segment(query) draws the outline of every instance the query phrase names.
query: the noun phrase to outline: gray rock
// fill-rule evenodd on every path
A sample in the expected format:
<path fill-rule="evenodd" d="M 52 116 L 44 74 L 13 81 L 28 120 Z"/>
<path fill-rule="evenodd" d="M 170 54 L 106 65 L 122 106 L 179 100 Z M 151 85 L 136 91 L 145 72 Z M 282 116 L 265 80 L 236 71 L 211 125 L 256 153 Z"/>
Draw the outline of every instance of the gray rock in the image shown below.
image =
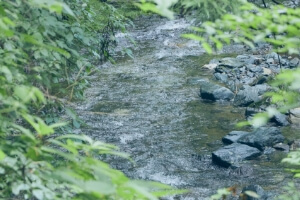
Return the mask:
<path fill-rule="evenodd" d="M 275 127 L 261 127 L 254 131 L 241 137 L 242 138 L 238 139 L 238 142 L 244 144 L 254 147 L 259 148 L 257 149 L 263 150 L 265 146 L 266 147 L 271 147 L 276 144 L 278 143 L 282 143 L 284 141 L 284 137 L 279 129 Z"/>
<path fill-rule="evenodd" d="M 255 57 L 254 57 L 250 55 L 239 55 L 235 58 L 241 62 L 245 63 L 246 64 L 254 64 L 255 62 Z"/>
<path fill-rule="evenodd" d="M 255 73 L 262 73 L 263 72 L 263 68 L 260 66 L 255 65 L 251 64 L 247 64 L 246 66 L 247 70 L 248 70 Z"/>
<path fill-rule="evenodd" d="M 278 64 L 270 64 L 269 67 L 270 68 L 272 72 L 277 73 L 277 74 L 280 73 L 281 68 L 280 67 Z"/>
<path fill-rule="evenodd" d="M 246 71 L 246 67 L 243 67 L 239 68 L 240 71 L 243 75 Z"/>
<path fill-rule="evenodd" d="M 297 57 L 294 58 L 290 61 L 289 66 L 292 68 L 298 67 L 300 65 L 300 61 L 299 58 L 295 58 Z"/>
<path fill-rule="evenodd" d="M 253 73 L 249 71 L 247 71 L 247 76 L 251 78 L 254 77 L 254 73 Z"/>
<path fill-rule="evenodd" d="M 262 109 L 257 108 L 247 107 L 245 111 L 245 114 L 246 118 L 251 117 L 252 117 L 256 114 L 262 111 L 260 110 Z"/>
<path fill-rule="evenodd" d="M 275 64 L 275 60 L 272 58 L 268 58 L 270 59 L 267 59 L 266 63 L 270 65 L 273 64 Z"/>
<path fill-rule="evenodd" d="M 261 98 L 260 96 L 264 93 L 269 90 L 270 87 L 266 85 L 257 85 L 252 87 L 247 85 L 244 85 L 244 89 L 240 90 L 237 94 L 234 100 L 234 105 L 237 106 L 248 106 L 253 103 L 257 102 L 261 100 Z"/>
<path fill-rule="evenodd" d="M 200 95 L 203 99 L 214 100 L 229 100 L 233 99 L 234 95 L 232 91 L 229 90 L 229 89 L 219 85 L 209 82 L 203 82 L 200 87 Z"/>
<path fill-rule="evenodd" d="M 248 85 L 253 86 L 261 84 L 265 84 L 268 80 L 268 78 L 267 77 L 263 75 L 259 75 L 253 82 Z"/>
<path fill-rule="evenodd" d="M 216 79 L 223 83 L 227 83 L 228 81 L 228 76 L 224 73 L 215 73 L 214 75 Z"/>
<path fill-rule="evenodd" d="M 239 68 L 243 66 L 244 64 L 237 59 L 235 58 L 226 57 L 228 58 L 224 58 L 220 60 L 220 62 L 219 66 L 223 66 L 229 68 Z"/>
<path fill-rule="evenodd" d="M 245 160 L 249 160 L 254 158 L 260 155 L 261 153 L 257 148 L 251 147 L 250 146 L 237 143 L 233 143 L 233 144 L 223 147 L 217 150 L 212 153 L 212 161 L 216 164 L 223 167 L 238 166 L 239 166 L 239 163 Z"/>
<path fill-rule="evenodd" d="M 253 84 L 256 80 L 256 77 L 248 78 L 250 77 L 246 77 L 242 79 L 242 80 L 245 85 L 255 85 Z"/>
<path fill-rule="evenodd" d="M 281 126 L 286 126 L 290 124 L 287 119 L 287 116 L 283 114 L 279 113 L 275 115 L 274 115 L 272 119 L 271 118 L 271 122 L 274 122 L 276 125 Z"/>
<path fill-rule="evenodd" d="M 279 62 L 279 59 L 282 60 L 282 57 L 275 52 L 273 52 L 271 53 L 266 55 L 266 59 L 274 59 L 274 61 Z"/>
<path fill-rule="evenodd" d="M 273 153 L 277 150 L 271 147 L 265 147 L 263 154 L 268 155 Z"/>
<path fill-rule="evenodd" d="M 266 75 L 267 76 L 271 75 L 273 72 L 273 71 L 265 67 L 263 67 L 263 71 L 262 75 Z"/>
<path fill-rule="evenodd" d="M 277 143 L 279 144 L 275 144 L 273 147 L 277 150 L 284 151 L 285 152 L 289 152 L 289 148 L 290 150 L 289 145 L 282 143 Z"/>
<path fill-rule="evenodd" d="M 231 132 L 227 134 L 227 135 L 222 138 L 222 141 L 227 144 L 231 144 L 237 142 L 238 140 L 239 139 L 246 134 L 249 134 L 249 132 L 241 131 L 231 131 Z"/>

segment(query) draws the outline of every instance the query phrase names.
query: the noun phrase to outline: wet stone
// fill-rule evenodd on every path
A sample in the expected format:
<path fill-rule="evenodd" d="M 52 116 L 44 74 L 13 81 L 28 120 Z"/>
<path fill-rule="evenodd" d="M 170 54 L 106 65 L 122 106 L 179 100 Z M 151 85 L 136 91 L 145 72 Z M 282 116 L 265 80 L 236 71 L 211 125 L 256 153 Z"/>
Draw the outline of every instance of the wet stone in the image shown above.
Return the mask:
<path fill-rule="evenodd" d="M 264 150 L 263 154 L 268 155 L 273 153 L 277 150 L 274 148 L 270 147 L 266 147 Z"/>
<path fill-rule="evenodd" d="M 290 150 L 289 145 L 282 143 L 277 143 L 279 144 L 275 144 L 273 147 L 277 150 L 284 151 L 285 152 L 289 152 L 289 148 Z"/>
<path fill-rule="evenodd" d="M 215 73 L 214 75 L 217 80 L 223 83 L 227 83 L 228 81 L 228 76 L 226 74 L 222 73 Z"/>
<path fill-rule="evenodd" d="M 232 131 L 222 138 L 222 141 L 227 144 L 231 144 L 237 142 L 238 140 L 239 139 L 246 134 L 249 134 L 249 132 L 241 131 Z"/>
<path fill-rule="evenodd" d="M 255 57 L 254 57 L 250 55 L 239 55 L 235 58 L 238 60 L 246 64 L 254 64 L 255 62 Z"/>
<path fill-rule="evenodd" d="M 203 82 L 200 87 L 200 95 L 203 99 L 214 100 L 231 100 L 234 96 L 233 91 L 232 93 L 229 89 L 219 85 L 209 82 Z"/>
<path fill-rule="evenodd" d="M 271 120 L 273 122 L 277 125 L 280 126 L 288 126 L 290 124 L 287 119 L 287 116 L 283 114 L 279 113 L 275 115 L 274 116 Z"/>
<path fill-rule="evenodd" d="M 248 106 L 253 103 L 258 101 L 261 100 L 260 94 L 261 95 L 269 89 L 270 88 L 266 85 L 258 85 L 251 87 L 245 84 L 244 89 L 243 89 L 238 92 L 234 100 L 234 105 L 237 106 Z"/>
<path fill-rule="evenodd" d="M 232 58 L 228 57 L 229 58 L 225 58 L 221 59 L 219 66 L 223 66 L 229 68 L 239 68 L 244 66 L 244 64 L 237 59 L 236 58 Z"/>
<path fill-rule="evenodd" d="M 260 66 L 255 65 L 251 64 L 247 64 L 249 65 L 246 65 L 247 70 L 248 70 L 255 73 L 262 73 L 263 72 L 263 68 Z"/>
<path fill-rule="evenodd" d="M 290 61 L 289 66 L 292 68 L 298 67 L 299 64 L 300 66 L 300 62 L 299 58 L 294 58 Z"/>
<path fill-rule="evenodd" d="M 254 131 L 241 137 L 238 141 L 240 143 L 245 144 L 250 146 L 255 147 L 263 151 L 264 147 L 271 147 L 276 144 L 284 141 L 284 137 L 279 129 L 275 127 L 261 127 Z"/>
<path fill-rule="evenodd" d="M 237 143 L 233 143 L 233 144 L 223 147 L 217 150 L 212 153 L 212 162 L 216 164 L 223 167 L 238 166 L 239 166 L 241 162 L 252 159 L 258 157 L 261 153 L 257 148 L 251 147 L 247 145 Z"/>

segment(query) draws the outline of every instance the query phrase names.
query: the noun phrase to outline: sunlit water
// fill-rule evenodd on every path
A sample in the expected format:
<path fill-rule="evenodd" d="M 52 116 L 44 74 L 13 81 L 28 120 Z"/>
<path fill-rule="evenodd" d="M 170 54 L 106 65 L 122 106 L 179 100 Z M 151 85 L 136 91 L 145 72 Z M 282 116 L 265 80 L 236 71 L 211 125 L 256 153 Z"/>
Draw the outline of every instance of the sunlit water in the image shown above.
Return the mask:
<path fill-rule="evenodd" d="M 117 145 L 121 150 L 130 154 L 135 164 L 123 159 L 114 158 L 106 158 L 114 167 L 123 171 L 131 178 L 159 181 L 180 188 L 187 188 L 192 192 L 173 198 L 190 200 L 195 199 L 207 199 L 219 188 L 237 185 L 239 190 L 244 186 L 250 184 L 257 184 L 276 193 L 291 179 L 291 175 L 284 172 L 283 167 L 279 162 L 285 154 L 281 153 L 264 157 L 247 163 L 255 169 L 252 175 L 238 175 L 233 173 L 228 169 L 224 169 L 211 164 L 211 152 L 222 146 L 221 138 L 229 132 L 236 129 L 235 124 L 239 121 L 244 119 L 244 109 L 233 107 L 227 103 L 215 103 L 202 101 L 199 97 L 199 84 L 204 80 L 211 79 L 211 72 L 200 67 L 216 56 L 206 56 L 197 42 L 180 38 L 181 34 L 189 27 L 190 23 L 182 19 L 171 21 L 154 17 L 146 17 L 136 21 L 136 27 L 127 34 L 117 34 L 121 45 L 134 48 L 135 59 L 131 59 L 127 57 L 117 56 L 115 65 L 107 63 L 99 66 L 100 72 L 91 78 L 92 87 L 86 93 L 87 99 L 78 105 L 77 109 L 81 118 L 86 121 L 88 127 L 82 128 L 81 132 L 85 133 L 96 139 Z M 228 52 L 233 56 L 243 51 L 243 47 L 238 45 L 226 47 L 223 53 L 219 57 L 230 56 Z M 137 43 L 135 47 L 126 41 L 124 36 L 130 36 L 135 39 Z M 288 128 L 287 132 L 290 138 L 295 137 L 296 130 Z"/>

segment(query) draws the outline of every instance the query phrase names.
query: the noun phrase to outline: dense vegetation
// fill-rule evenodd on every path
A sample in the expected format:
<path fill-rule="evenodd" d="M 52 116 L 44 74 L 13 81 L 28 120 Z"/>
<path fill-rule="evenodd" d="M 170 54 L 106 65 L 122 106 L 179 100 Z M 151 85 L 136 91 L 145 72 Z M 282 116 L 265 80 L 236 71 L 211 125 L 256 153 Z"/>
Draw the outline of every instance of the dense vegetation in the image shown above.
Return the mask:
<path fill-rule="evenodd" d="M 83 135 L 71 135 L 72 129 L 80 127 L 80 121 L 74 112 L 66 106 L 73 100 L 83 98 L 83 93 L 88 84 L 87 76 L 97 70 L 93 65 L 111 58 L 111 54 L 116 43 L 114 36 L 117 31 L 125 31 L 130 20 L 112 5 L 96 0 L 71 0 L 63 2 L 56 0 L 16 0 L 12 1 L 0 0 L 0 133 L 1 137 L 0 148 L 0 199 L 7 199 L 140 199 L 144 198 L 154 199 L 165 194 L 165 191 L 171 191 L 170 187 L 157 183 L 145 182 L 141 184 L 137 181 L 130 180 L 121 172 L 113 169 L 100 160 L 102 154 L 111 154 L 126 157 L 128 156 L 117 151 L 116 147 L 92 139 Z M 132 53 L 125 49 L 125 53 Z M 62 122 L 68 120 L 72 123 Z"/>
<path fill-rule="evenodd" d="M 96 71 L 94 65 L 109 60 L 113 61 L 113 52 L 116 45 L 115 34 L 119 31 L 125 32 L 127 26 L 131 24 L 128 17 L 130 13 L 105 2 L 97 0 L 67 0 L 63 2 L 58 0 L 0 0 L 0 139 L 0 198 L 5 199 L 156 199 L 161 196 L 178 192 L 167 186 L 158 183 L 129 180 L 122 172 L 113 169 L 100 160 L 103 153 L 127 157 L 127 155 L 120 153 L 116 147 L 93 140 L 87 136 L 70 134 L 73 128 L 78 128 L 82 125 L 75 113 L 68 106 L 72 101 L 84 98 L 83 94 L 89 83 L 87 76 Z M 141 1 L 138 5 L 142 10 L 155 12 L 171 18 L 174 10 L 182 14 L 196 9 L 202 19 L 211 19 L 215 21 L 201 24 L 201 27 L 194 28 L 195 34 L 184 35 L 185 37 L 198 40 L 209 53 L 222 48 L 224 43 L 239 42 L 254 47 L 257 42 L 263 41 L 273 44 L 276 51 L 292 55 L 299 54 L 300 7 L 291 8 L 271 2 L 262 1 L 262 7 L 240 1 L 224 1 L 220 4 L 207 0 L 169 0 L 156 0 L 151 2 Z M 300 70 L 290 70 L 278 75 L 274 81 L 275 92 L 268 94 L 281 112 L 285 112 L 292 107 L 299 106 Z M 299 165 L 299 152 L 292 152 L 285 161 Z M 267 113 L 253 119 L 260 122 L 271 116 L 274 110 Z M 124 48 L 124 53 L 132 56 L 131 50 Z M 132 8 L 127 1 L 123 6 Z"/>

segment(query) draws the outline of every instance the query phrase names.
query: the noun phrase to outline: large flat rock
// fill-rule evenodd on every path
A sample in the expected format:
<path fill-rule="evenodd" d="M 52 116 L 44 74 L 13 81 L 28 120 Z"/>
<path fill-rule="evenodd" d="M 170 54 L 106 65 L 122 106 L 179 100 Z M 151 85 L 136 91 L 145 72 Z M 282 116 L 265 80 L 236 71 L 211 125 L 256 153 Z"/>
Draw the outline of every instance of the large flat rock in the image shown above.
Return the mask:
<path fill-rule="evenodd" d="M 275 127 L 261 127 L 254 131 L 241 137 L 242 138 L 238 139 L 238 142 L 244 144 L 254 147 L 259 148 L 257 149 L 263 150 L 265 146 L 266 147 L 271 147 L 276 144 L 278 143 L 282 143 L 284 141 L 284 137 L 279 129 Z"/>
<path fill-rule="evenodd" d="M 233 143 L 233 144 L 223 147 L 217 150 L 212 153 L 212 160 L 214 163 L 223 167 L 238 166 L 241 161 L 252 159 L 260 155 L 261 153 L 257 148 L 251 147 L 247 145 L 237 143 Z"/>

